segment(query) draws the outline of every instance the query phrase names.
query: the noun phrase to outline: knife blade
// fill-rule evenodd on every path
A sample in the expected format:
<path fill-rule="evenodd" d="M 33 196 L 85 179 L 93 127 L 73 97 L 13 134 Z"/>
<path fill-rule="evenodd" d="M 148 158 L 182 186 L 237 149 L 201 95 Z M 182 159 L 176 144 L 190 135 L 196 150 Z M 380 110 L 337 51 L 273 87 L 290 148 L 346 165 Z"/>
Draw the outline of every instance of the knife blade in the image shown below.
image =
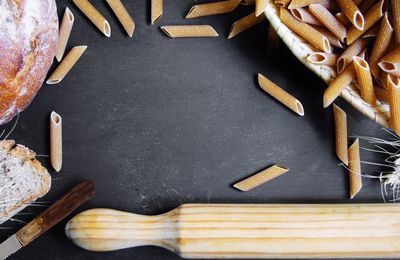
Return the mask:
<path fill-rule="evenodd" d="M 50 207 L 44 211 L 34 219 L 2 243 L 0 245 L 0 260 L 4 260 L 12 254 L 31 243 L 35 239 L 66 217 L 74 210 L 88 200 L 94 195 L 94 189 L 93 182 L 85 180 L 81 182 L 57 201 Z"/>
<path fill-rule="evenodd" d="M 5 259 L 11 255 L 12 254 L 16 252 L 23 247 L 17 238 L 15 233 L 14 235 L 11 236 L 6 240 L 2 243 L 0 245 L 0 259 Z"/>

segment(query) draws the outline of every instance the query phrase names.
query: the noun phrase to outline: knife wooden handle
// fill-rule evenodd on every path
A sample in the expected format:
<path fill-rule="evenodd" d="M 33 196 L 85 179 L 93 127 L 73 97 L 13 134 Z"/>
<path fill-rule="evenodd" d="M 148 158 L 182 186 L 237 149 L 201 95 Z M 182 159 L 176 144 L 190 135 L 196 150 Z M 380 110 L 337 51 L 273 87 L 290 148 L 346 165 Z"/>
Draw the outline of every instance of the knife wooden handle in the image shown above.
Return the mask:
<path fill-rule="evenodd" d="M 279 204 L 264 205 L 256 204 L 186 204 L 165 214 L 157 216 L 144 216 L 107 209 L 94 209 L 83 212 L 72 219 L 66 226 L 66 234 L 74 243 L 83 248 L 95 251 L 108 251 L 137 246 L 152 245 L 164 247 L 186 258 L 299 258 L 322 257 L 326 258 L 375 257 L 400 257 L 400 204 L 331 204 L 319 205 L 313 204 L 297 205 L 289 204 L 285 205 Z"/>
<path fill-rule="evenodd" d="M 25 246 L 59 222 L 72 212 L 74 210 L 94 195 L 94 189 L 93 182 L 87 180 L 81 182 L 51 206 L 22 228 L 16 233 L 17 239 L 21 242 L 22 246 Z"/>

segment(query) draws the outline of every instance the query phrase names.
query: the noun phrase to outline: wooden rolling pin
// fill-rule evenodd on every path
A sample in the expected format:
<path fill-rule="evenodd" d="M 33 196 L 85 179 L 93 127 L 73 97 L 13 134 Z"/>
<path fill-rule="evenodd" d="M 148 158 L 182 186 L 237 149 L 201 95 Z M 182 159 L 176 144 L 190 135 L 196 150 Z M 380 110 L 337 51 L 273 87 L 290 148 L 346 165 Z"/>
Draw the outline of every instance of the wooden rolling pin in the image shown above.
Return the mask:
<path fill-rule="evenodd" d="M 163 247 L 172 251 L 185 258 L 305 258 L 400 257 L 400 207 L 396 204 L 363 204 L 321 205 L 245 204 L 185 204 L 165 214 L 154 216 L 144 216 L 107 209 L 94 209 L 83 212 L 72 219 L 66 226 L 66 234 L 77 245 L 88 250 L 97 251 L 107 251 L 139 246 L 152 245 Z"/>

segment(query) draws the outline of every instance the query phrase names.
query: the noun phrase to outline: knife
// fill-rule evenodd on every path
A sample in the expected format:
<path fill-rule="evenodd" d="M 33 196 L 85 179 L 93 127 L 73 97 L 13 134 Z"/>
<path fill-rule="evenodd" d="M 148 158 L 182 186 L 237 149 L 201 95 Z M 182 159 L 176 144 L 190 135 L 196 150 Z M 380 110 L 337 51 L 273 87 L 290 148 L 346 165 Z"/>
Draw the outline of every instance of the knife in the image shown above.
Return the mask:
<path fill-rule="evenodd" d="M 85 180 L 81 182 L 51 206 L 22 228 L 17 232 L 2 243 L 0 245 L 0 260 L 4 260 L 12 254 L 31 243 L 35 239 L 66 217 L 74 210 L 94 195 L 94 186 L 92 181 Z"/>

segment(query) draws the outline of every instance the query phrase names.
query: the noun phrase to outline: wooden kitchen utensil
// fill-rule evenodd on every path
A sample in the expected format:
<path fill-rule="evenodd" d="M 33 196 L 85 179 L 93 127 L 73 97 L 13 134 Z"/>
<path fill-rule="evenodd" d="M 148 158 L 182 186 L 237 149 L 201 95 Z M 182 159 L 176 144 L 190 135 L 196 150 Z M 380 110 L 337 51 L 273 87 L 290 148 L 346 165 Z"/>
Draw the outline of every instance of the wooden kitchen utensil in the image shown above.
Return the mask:
<path fill-rule="evenodd" d="M 66 226 L 66 234 L 77 245 L 88 250 L 97 251 L 108 251 L 138 246 L 153 245 L 166 248 L 186 258 L 306 258 L 311 257 L 338 258 L 361 257 L 400 257 L 400 206 L 396 204 L 313 204 L 296 205 L 270 204 L 185 204 L 165 214 L 154 216 L 144 216 L 108 209 L 94 209 L 83 212 L 72 219 Z"/>

